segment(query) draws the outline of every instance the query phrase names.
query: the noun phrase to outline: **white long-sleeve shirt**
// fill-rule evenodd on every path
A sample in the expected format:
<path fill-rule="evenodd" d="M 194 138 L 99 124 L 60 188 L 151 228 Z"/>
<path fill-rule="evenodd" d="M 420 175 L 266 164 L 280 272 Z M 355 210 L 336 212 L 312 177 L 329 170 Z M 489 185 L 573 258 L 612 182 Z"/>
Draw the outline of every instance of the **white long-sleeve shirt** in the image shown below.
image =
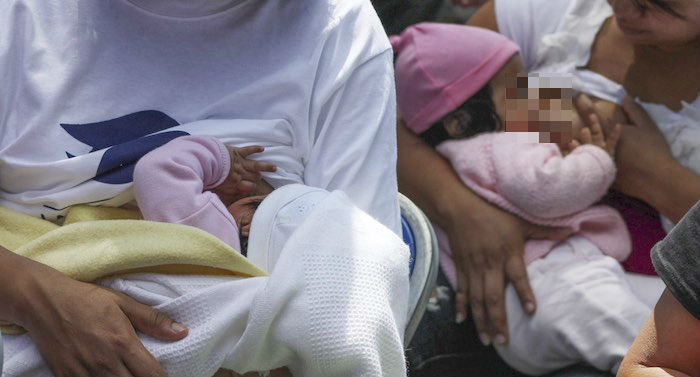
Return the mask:
<path fill-rule="evenodd" d="M 399 217 L 395 168 L 396 155 L 394 90 L 390 47 L 370 2 L 362 0 L 258 1 L 228 0 L 170 1 L 152 0 L 67 1 L 47 0 L 16 0 L 0 2 L 0 131 L 0 205 L 52 220 L 64 214 L 68 206 L 81 203 L 120 206 L 133 200 L 131 192 L 133 166 L 139 157 L 179 135 L 196 134 L 215 136 L 227 144 L 266 146 L 266 158 L 279 168 L 265 178 L 276 187 L 296 181 L 330 190 L 344 190 L 355 204 L 398 233 Z"/>

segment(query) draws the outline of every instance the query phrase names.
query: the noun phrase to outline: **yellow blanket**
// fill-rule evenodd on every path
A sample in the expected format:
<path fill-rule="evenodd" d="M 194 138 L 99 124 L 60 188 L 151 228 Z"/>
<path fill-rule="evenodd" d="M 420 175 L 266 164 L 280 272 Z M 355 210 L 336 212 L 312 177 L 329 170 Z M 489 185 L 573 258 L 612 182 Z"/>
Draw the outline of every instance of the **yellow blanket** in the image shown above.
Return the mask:
<path fill-rule="evenodd" d="M 265 272 L 249 262 L 246 258 L 226 244 L 208 233 L 196 228 L 183 225 L 144 221 L 138 212 L 115 208 L 84 206 L 75 206 L 69 211 L 62 226 L 4 208 L 0 208 L 0 245 L 11 251 L 54 268 L 74 279 L 89 282 L 101 277 L 134 272 L 209 275 L 227 275 L 244 277 L 265 276 Z M 18 326 L 0 326 L 3 333 L 18 333 Z"/>

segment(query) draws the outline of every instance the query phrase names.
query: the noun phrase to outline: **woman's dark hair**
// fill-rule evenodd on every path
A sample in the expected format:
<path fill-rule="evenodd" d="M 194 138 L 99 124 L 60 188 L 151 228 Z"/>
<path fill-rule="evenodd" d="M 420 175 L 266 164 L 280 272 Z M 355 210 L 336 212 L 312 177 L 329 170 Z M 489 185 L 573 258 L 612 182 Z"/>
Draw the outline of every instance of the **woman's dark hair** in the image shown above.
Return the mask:
<path fill-rule="evenodd" d="M 649 7 L 650 5 L 678 18 L 686 19 L 685 17 L 677 12 L 668 2 L 667 0 L 631 0 L 636 8 L 643 12 L 650 8 Z"/>
<path fill-rule="evenodd" d="M 490 86 L 486 83 L 480 90 L 461 105 L 438 121 L 431 125 L 429 129 L 420 134 L 418 136 L 433 148 L 445 140 L 467 138 L 483 133 L 496 131 L 499 127 L 500 119 L 496 111 L 492 96 L 492 91 Z M 459 129 L 455 132 L 450 132 L 446 129 L 443 121 L 451 117 L 456 118 L 458 122 Z"/>

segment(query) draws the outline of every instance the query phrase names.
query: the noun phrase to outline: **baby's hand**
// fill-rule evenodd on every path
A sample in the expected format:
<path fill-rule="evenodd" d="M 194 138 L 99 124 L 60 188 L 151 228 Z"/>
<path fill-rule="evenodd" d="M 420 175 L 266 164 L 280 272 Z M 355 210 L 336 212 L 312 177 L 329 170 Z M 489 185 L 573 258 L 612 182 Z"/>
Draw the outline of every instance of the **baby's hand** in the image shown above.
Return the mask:
<path fill-rule="evenodd" d="M 253 154 L 263 152 L 264 148 L 259 146 L 238 147 L 228 147 L 230 158 L 231 160 L 229 174 L 223 183 L 212 190 L 212 192 L 216 193 L 224 203 L 227 206 L 240 199 L 246 195 L 252 192 L 261 181 L 261 172 L 272 172 L 276 170 L 276 166 L 270 163 L 259 161 L 249 160 L 247 157 Z"/>
<path fill-rule="evenodd" d="M 620 124 L 616 124 L 607 135 L 604 134 L 598 116 L 595 114 L 589 114 L 589 126 L 583 127 L 580 133 L 579 140 L 573 139 L 568 146 L 568 152 L 572 151 L 580 145 L 591 144 L 599 147 L 606 151 L 614 159 L 616 149 L 621 133 L 621 128 Z"/>

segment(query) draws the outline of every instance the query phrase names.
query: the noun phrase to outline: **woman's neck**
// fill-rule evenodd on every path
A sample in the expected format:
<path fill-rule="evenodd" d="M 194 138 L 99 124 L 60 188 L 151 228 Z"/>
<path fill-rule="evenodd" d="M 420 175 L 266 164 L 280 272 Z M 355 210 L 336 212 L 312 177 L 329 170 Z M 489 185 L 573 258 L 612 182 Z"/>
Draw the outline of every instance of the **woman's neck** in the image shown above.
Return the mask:
<path fill-rule="evenodd" d="M 681 58 L 687 58 L 700 57 L 700 36 L 696 39 L 686 43 L 674 45 L 634 45 L 635 56 L 645 59 L 653 59 L 657 61 L 675 60 Z"/>

